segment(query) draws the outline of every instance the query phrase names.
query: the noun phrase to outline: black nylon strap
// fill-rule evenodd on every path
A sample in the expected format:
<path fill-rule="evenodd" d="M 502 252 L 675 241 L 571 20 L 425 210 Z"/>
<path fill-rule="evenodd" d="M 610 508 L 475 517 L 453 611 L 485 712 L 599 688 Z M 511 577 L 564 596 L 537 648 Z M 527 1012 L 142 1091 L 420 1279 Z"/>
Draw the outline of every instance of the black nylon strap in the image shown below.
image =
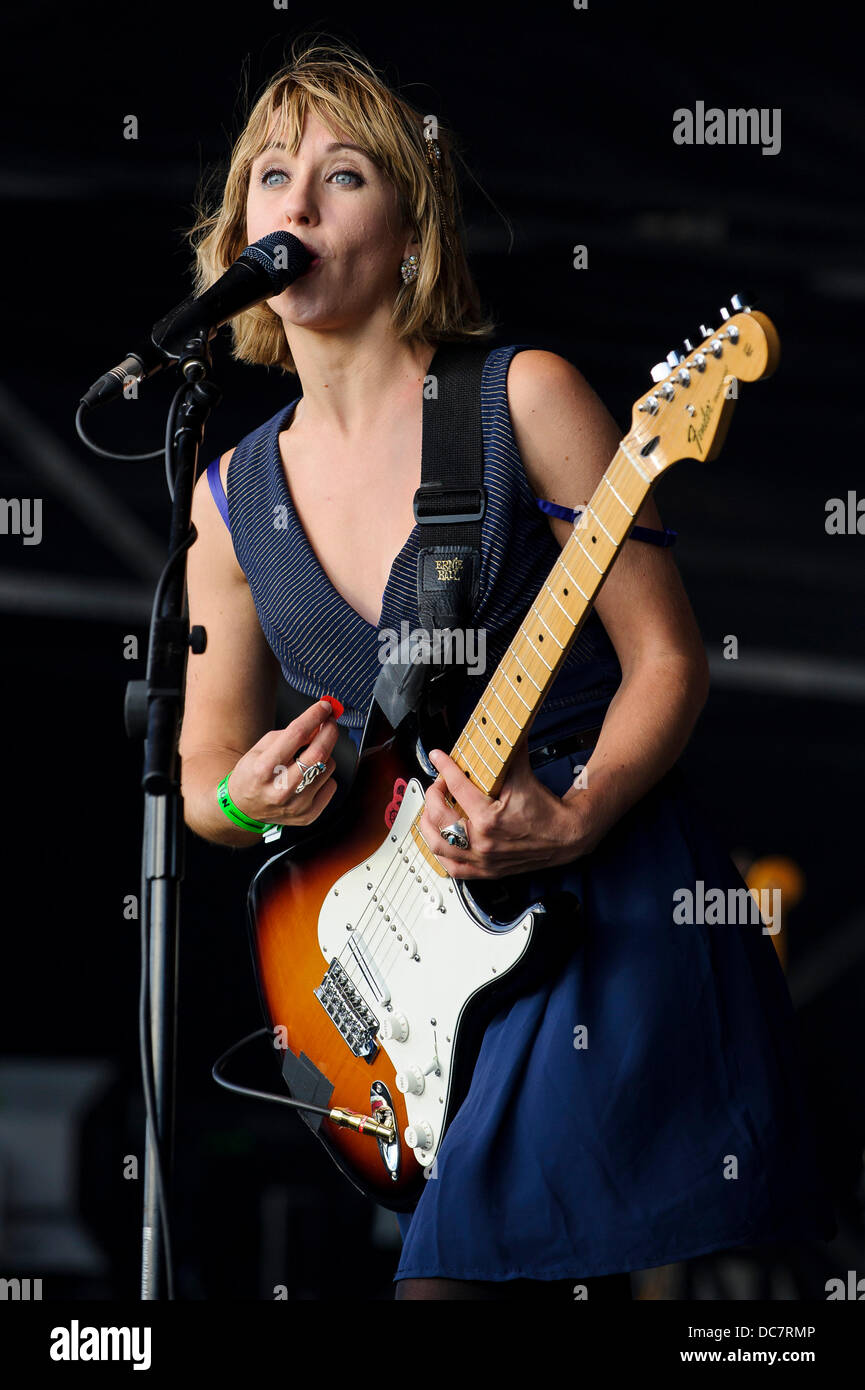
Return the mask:
<path fill-rule="evenodd" d="M 481 391 L 483 367 L 490 350 L 488 344 L 443 343 L 437 347 L 426 374 L 436 383 L 434 392 L 424 393 L 423 412 L 421 485 L 414 497 L 414 511 L 420 530 L 417 585 L 420 625 L 425 629 L 467 626 L 479 598 L 481 527 L 486 507 L 486 491 L 483 484 L 483 442 Z"/>
<path fill-rule="evenodd" d="M 442 343 L 437 347 L 426 374 L 435 382 L 435 391 L 424 395 L 423 410 L 421 487 L 415 495 L 415 516 L 421 526 L 421 541 L 424 546 L 480 545 L 480 518 L 472 523 L 449 520 L 437 524 L 423 519 L 437 513 L 449 518 L 478 510 L 479 491 L 483 486 L 483 439 L 481 405 L 481 382 L 483 366 L 491 348 L 485 344 Z"/>
<path fill-rule="evenodd" d="M 433 389 L 425 391 L 423 400 L 421 485 L 414 497 L 414 514 L 419 527 L 417 594 L 420 627 L 429 633 L 468 627 L 479 600 L 482 519 L 486 509 L 481 401 L 482 375 L 490 344 L 443 343 L 437 346 L 426 375 L 433 380 Z M 401 652 L 402 662 L 384 662 L 373 692 L 394 729 L 410 711 L 424 708 L 431 713 L 443 708 L 462 669 L 452 661 L 439 668 L 427 662 L 412 664 L 408 652 Z"/>

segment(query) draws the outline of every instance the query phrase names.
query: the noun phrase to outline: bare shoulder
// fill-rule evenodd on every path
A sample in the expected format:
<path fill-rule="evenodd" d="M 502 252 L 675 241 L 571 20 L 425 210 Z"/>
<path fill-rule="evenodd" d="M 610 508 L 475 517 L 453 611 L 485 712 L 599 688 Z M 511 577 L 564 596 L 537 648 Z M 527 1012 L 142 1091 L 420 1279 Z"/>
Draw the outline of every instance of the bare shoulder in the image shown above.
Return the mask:
<path fill-rule="evenodd" d="M 507 379 L 509 406 L 521 415 L 544 410 L 564 397 L 564 401 L 582 402 L 587 405 L 599 400 L 584 376 L 569 360 L 554 352 L 537 349 L 524 349 L 514 355 L 510 362 Z"/>
<path fill-rule="evenodd" d="M 527 476 L 536 494 L 569 505 L 586 500 L 615 452 L 623 434 L 605 405 L 580 371 L 565 358 L 553 352 L 531 349 L 514 354 L 507 375 L 507 395 L 514 435 Z"/>

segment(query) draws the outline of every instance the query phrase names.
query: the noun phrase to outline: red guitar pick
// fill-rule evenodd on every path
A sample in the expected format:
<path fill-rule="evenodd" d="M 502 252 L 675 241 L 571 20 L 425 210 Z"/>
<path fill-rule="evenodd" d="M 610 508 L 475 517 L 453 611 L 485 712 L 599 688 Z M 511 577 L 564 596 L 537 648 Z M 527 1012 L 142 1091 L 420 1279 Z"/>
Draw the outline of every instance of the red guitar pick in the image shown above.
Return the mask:
<path fill-rule="evenodd" d="M 397 778 L 394 784 L 393 798 L 386 808 L 384 814 L 385 824 L 389 828 L 393 825 L 407 786 L 405 779 Z"/>

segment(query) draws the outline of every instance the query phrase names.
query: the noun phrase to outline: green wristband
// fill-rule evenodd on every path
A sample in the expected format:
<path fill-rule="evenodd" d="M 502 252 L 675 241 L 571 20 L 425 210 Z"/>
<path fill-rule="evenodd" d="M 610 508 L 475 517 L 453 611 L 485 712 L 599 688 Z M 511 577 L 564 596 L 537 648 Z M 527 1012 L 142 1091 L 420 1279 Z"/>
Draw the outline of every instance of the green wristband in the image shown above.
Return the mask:
<path fill-rule="evenodd" d="M 253 833 L 264 833 L 276 828 L 275 824 L 260 822 L 246 815 L 231 799 L 228 789 L 229 772 L 221 781 L 217 790 L 217 799 L 223 811 L 230 820 L 241 828 Z"/>

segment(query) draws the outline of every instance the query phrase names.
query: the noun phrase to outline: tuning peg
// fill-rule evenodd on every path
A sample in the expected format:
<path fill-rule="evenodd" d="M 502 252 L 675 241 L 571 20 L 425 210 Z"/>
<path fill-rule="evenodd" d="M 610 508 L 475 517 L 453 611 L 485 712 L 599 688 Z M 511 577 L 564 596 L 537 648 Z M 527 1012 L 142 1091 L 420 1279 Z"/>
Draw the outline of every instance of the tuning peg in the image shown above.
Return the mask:
<path fill-rule="evenodd" d="M 699 330 L 699 334 L 701 341 L 712 336 L 714 331 L 711 327 L 701 323 Z"/>
<path fill-rule="evenodd" d="M 694 350 L 692 344 L 690 340 L 686 338 L 683 342 L 686 354 L 690 354 Z"/>
<path fill-rule="evenodd" d="M 653 383 L 657 384 L 668 376 L 670 371 L 669 365 L 666 361 L 655 364 L 652 368 L 650 373 Z"/>
<path fill-rule="evenodd" d="M 754 306 L 757 301 L 757 296 L 745 294 L 744 292 L 733 294 L 730 299 L 730 303 L 735 312 L 747 311 Z"/>
<path fill-rule="evenodd" d="M 678 366 L 684 357 L 675 350 L 671 350 L 667 355 L 666 360 L 670 368 L 674 368 Z"/>

